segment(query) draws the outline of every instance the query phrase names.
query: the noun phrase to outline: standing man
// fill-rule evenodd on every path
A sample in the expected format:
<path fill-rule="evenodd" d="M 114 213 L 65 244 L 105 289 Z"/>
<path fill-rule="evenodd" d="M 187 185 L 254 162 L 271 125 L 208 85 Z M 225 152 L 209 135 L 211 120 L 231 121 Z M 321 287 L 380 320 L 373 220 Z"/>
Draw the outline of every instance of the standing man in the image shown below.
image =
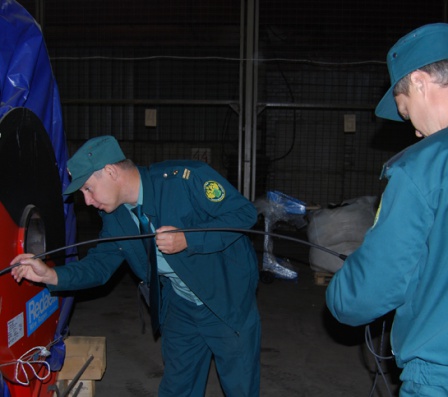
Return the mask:
<path fill-rule="evenodd" d="M 376 108 L 376 114 L 380 117 L 397 121 L 410 120 L 415 128 L 417 137 L 425 138 L 393 158 L 384 166 L 383 175 L 389 180 L 374 225 L 367 233 L 361 247 L 351 255 L 329 284 L 326 294 L 328 308 L 340 322 L 354 326 L 366 324 L 395 309 L 395 314 L 391 337 L 392 349 L 398 366 L 402 368 L 400 396 L 448 396 L 448 28 L 448 24 L 438 23 L 420 27 L 399 40 L 388 53 L 387 62 L 391 80 L 391 87 Z"/>
<path fill-rule="evenodd" d="M 211 358 L 214 357 L 222 388 L 227 396 L 259 397 L 260 365 L 260 322 L 255 294 L 258 282 L 258 266 L 256 254 L 248 237 L 241 233 L 208 231 L 209 228 L 250 228 L 256 223 L 257 213 L 256 208 L 227 181 L 204 162 L 186 161 L 168 161 L 154 164 L 149 167 L 137 167 L 131 160 L 126 159 L 117 141 L 111 136 L 102 136 L 87 141 L 68 162 L 68 170 L 73 180 L 63 194 L 70 194 L 78 190 L 83 193 L 86 204 L 97 208 L 103 222 L 100 238 L 110 238 L 139 234 L 139 221 L 132 209 L 141 207 L 144 218 L 156 234 L 157 256 L 148 263 L 147 247 L 151 241 L 138 239 L 104 242 L 91 249 L 83 259 L 60 267 L 50 268 L 40 260 L 32 259 L 32 254 L 21 254 L 10 263 L 22 263 L 10 272 L 18 283 L 23 279 L 44 283 L 53 291 L 89 288 L 105 284 L 125 260 L 140 280 L 150 282 L 153 269 L 159 271 L 151 280 L 161 280 L 151 292 L 151 317 L 154 333 L 160 331 L 165 368 L 158 395 L 162 397 L 204 396 Z M 201 229 L 196 232 L 170 232 L 176 229 L 192 229 Z M 161 287 L 160 321 L 157 288 Z"/>

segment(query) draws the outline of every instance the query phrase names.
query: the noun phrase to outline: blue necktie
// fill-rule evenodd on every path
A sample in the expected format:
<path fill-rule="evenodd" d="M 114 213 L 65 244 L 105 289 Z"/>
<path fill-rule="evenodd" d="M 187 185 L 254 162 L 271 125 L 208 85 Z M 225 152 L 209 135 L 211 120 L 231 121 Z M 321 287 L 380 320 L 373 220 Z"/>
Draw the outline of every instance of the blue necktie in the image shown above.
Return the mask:
<path fill-rule="evenodd" d="M 149 238 L 148 240 L 147 249 L 150 267 L 150 289 L 149 293 L 150 301 L 150 309 L 151 323 L 154 334 L 158 331 L 160 325 L 159 320 L 160 288 L 158 275 L 156 250 L 154 238 Z M 142 207 L 139 205 L 131 210 L 137 217 L 139 221 L 141 234 L 150 234 L 150 221 L 146 215 L 142 212 Z"/>

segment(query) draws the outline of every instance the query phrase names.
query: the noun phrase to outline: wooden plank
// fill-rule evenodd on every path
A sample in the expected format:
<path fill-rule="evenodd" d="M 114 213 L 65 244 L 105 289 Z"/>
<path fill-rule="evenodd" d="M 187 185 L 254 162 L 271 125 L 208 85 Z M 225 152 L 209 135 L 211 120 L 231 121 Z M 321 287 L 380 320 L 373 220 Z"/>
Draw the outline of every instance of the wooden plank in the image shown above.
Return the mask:
<path fill-rule="evenodd" d="M 66 350 L 66 357 L 62 368 L 58 375 L 58 379 L 62 380 L 67 379 L 72 379 L 76 378 L 79 372 L 92 355 L 93 359 L 80 377 L 81 380 L 100 380 L 105 372 L 106 364 L 106 337 L 100 337 L 70 336 L 65 340 Z"/>

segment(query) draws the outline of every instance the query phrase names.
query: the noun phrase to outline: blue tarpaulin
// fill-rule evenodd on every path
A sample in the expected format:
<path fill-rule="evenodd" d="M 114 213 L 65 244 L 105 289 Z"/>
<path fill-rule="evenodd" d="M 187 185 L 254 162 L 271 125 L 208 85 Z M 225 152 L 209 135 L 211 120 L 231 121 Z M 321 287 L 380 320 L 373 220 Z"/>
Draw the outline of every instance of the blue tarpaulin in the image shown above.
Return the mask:
<path fill-rule="evenodd" d="M 53 146 L 59 170 L 63 190 L 67 187 L 70 181 L 66 168 L 68 157 L 59 92 L 53 73 L 43 36 L 40 27 L 30 14 L 17 2 L 9 0 L 0 0 L 0 27 L 1 31 L 0 74 L 0 86 L 1 90 L 0 107 L 0 118 L 13 108 L 20 107 L 26 107 L 35 113 L 41 120 L 48 134 Z M 76 228 L 72 204 L 65 203 L 64 208 L 66 219 L 66 239 L 68 244 L 74 242 Z"/>

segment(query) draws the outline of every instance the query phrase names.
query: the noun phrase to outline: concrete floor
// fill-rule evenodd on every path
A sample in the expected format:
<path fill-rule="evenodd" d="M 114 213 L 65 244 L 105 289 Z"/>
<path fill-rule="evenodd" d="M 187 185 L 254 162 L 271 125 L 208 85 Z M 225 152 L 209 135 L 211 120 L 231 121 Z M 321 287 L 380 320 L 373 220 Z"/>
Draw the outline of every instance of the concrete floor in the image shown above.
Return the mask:
<path fill-rule="evenodd" d="M 365 327 L 354 328 L 341 325 L 332 318 L 325 306 L 325 286 L 315 285 L 314 276 L 307 262 L 307 247 L 283 240 L 274 241 L 274 254 L 289 260 L 289 266 L 298 273 L 298 279 L 294 281 L 276 278 L 271 284 L 259 282 L 258 299 L 262 322 L 261 381 L 261 397 L 294 396 L 314 397 L 383 396 L 397 395 L 398 388 L 397 371 L 393 361 L 383 361 L 382 365 L 392 394 L 388 394 L 384 381 L 378 374 L 373 356 L 367 349 L 365 341 Z M 76 303 L 70 323 L 70 334 L 76 336 L 105 336 L 107 341 L 107 366 L 103 379 L 96 382 L 95 397 L 149 397 L 157 395 L 157 390 L 163 371 L 163 365 L 160 350 L 160 339 L 155 342 L 148 327 L 148 333 L 143 334 L 137 306 L 137 281 L 125 267 L 107 286 L 88 291 L 81 291 L 76 294 Z M 374 348 L 384 356 L 391 354 L 388 348 L 382 350 L 381 345 L 388 345 L 388 328 L 390 320 L 385 322 L 386 333 L 382 338 L 383 320 L 371 326 Z M 212 365 L 206 397 L 223 397 L 216 374 Z M 261 237 L 253 237 L 254 244 L 261 258 L 263 254 L 263 241 Z M 149 315 L 145 311 L 144 316 L 149 328 Z M 303 230 L 299 230 L 296 235 L 303 239 Z M 84 239 L 94 238 L 94 235 L 84 234 Z"/>

